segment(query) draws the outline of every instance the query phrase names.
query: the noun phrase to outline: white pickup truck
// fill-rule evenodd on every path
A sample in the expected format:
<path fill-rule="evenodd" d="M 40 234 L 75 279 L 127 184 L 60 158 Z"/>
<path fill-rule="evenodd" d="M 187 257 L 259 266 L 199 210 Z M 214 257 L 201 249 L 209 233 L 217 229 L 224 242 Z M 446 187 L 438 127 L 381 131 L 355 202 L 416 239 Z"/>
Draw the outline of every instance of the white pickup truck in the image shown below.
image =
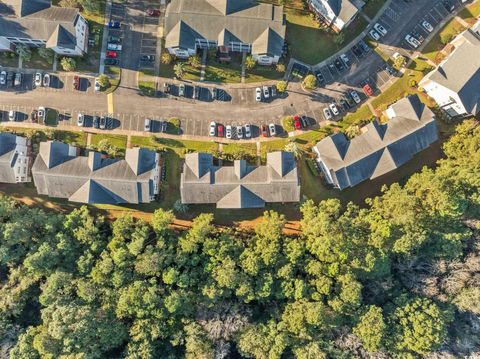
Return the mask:
<path fill-rule="evenodd" d="M 108 43 L 107 45 L 107 49 L 110 50 L 116 51 L 120 51 L 122 50 L 122 46 L 123 45 L 119 44 Z"/>

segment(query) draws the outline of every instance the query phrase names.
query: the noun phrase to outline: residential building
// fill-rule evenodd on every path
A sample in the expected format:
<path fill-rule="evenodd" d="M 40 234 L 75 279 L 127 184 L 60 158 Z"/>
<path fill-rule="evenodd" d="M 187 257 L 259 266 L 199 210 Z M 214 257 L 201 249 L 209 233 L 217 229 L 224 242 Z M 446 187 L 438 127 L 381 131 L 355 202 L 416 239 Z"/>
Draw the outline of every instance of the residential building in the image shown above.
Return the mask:
<path fill-rule="evenodd" d="M 26 138 L 10 133 L 4 132 L 0 134 L 0 183 L 22 183 L 31 181 L 30 171 L 31 161 L 31 153 L 30 140 Z"/>
<path fill-rule="evenodd" d="M 439 65 L 435 70 L 431 72 L 420 82 L 419 86 L 424 88 L 427 94 L 432 97 L 445 114 L 451 118 L 459 118 L 471 116 L 478 116 L 480 112 L 480 30 L 480 22 L 471 29 L 467 30 L 462 34 L 458 36 L 451 44 L 456 47 L 451 54 L 443 61 Z"/>
<path fill-rule="evenodd" d="M 308 4 L 311 11 L 312 11 L 318 16 L 320 20 L 324 22 L 334 30 L 334 31 L 339 32 L 348 26 L 356 17 L 365 4 L 365 2 L 361 0 L 308 0 Z"/>
<path fill-rule="evenodd" d="M 266 65 L 276 64 L 282 54 L 286 28 L 286 22 L 283 11 L 283 7 L 265 3 L 258 3 L 253 0 L 172 0 L 167 7 L 165 15 L 165 46 L 171 54 L 179 58 L 186 58 L 196 54 L 199 49 L 221 48 L 228 51 L 241 53 L 243 52 L 250 53 L 259 64 Z"/>
<path fill-rule="evenodd" d="M 431 110 L 421 102 L 417 95 L 402 99 L 390 107 L 386 112 L 389 119 L 387 123 L 383 124 L 375 121 L 362 128 L 362 133 L 349 141 L 344 134 L 338 133 L 323 139 L 315 145 L 313 149 L 317 156 L 317 161 L 325 176 L 327 182 L 339 189 L 343 189 L 354 186 L 366 180 L 376 178 L 389 172 L 408 162 L 414 155 L 426 148 L 438 139 L 435 117 Z"/>
<path fill-rule="evenodd" d="M 298 202 L 300 198 L 300 187 L 295 157 L 291 152 L 275 152 L 267 154 L 267 164 L 263 166 L 249 166 L 244 159 L 235 161 L 233 166 L 214 166 L 213 155 L 205 153 L 187 153 L 181 176 L 181 198 L 183 204 L 216 204 L 216 208 L 228 208 L 232 209 L 249 208 L 263 208 L 266 203 L 278 202 L 282 203 L 291 202 Z"/>
<path fill-rule="evenodd" d="M 51 5 L 51 0 L 0 0 L 0 51 L 15 51 L 16 45 L 23 44 L 32 47 L 38 47 L 45 46 L 60 55 L 75 56 L 81 56 L 87 52 L 88 48 L 88 24 L 76 8 L 64 8 Z"/>
<path fill-rule="evenodd" d="M 117 159 L 107 158 L 98 152 L 90 151 L 87 156 L 80 156 L 78 148 L 61 142 L 53 141 L 40 143 L 39 153 L 32 168 L 32 172 L 36 188 L 38 193 L 52 197 L 68 199 L 73 202 L 107 204 L 119 204 L 123 203 L 138 204 L 151 202 L 159 192 L 160 173 L 159 154 L 144 148 L 127 149 L 125 159 Z"/>

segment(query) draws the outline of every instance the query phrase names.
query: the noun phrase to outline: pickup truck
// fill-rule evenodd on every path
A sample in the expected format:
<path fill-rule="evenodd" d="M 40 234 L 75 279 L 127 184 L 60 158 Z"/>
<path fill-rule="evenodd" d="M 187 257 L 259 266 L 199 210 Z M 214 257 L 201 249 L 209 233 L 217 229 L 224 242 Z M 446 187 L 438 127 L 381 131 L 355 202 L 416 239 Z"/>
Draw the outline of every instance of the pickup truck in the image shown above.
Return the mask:
<path fill-rule="evenodd" d="M 117 51 L 121 51 L 122 49 L 122 45 L 118 44 L 110 43 L 107 44 L 107 49 L 110 50 Z"/>

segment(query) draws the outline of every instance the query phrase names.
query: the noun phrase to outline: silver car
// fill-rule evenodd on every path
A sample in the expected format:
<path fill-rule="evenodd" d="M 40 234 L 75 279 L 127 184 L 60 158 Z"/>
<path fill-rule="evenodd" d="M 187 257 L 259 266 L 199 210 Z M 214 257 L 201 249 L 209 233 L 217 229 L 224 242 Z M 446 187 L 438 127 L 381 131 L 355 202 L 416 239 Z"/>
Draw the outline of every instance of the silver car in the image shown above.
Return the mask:
<path fill-rule="evenodd" d="M 330 109 L 334 116 L 335 116 L 339 115 L 339 111 L 336 105 L 336 103 L 331 103 L 329 106 Z"/>
<path fill-rule="evenodd" d="M 255 97 L 257 102 L 261 102 L 262 98 L 262 92 L 261 88 L 257 87 L 256 90 L 256 97 Z"/>
<path fill-rule="evenodd" d="M 333 117 L 331 112 L 329 108 L 324 108 L 323 110 L 324 116 L 326 120 L 330 120 Z"/>
<path fill-rule="evenodd" d="M 80 113 L 79 113 L 77 117 L 77 124 L 79 127 L 83 127 L 85 122 L 84 121 L 84 115 Z"/>
<path fill-rule="evenodd" d="M 0 85 L 5 85 L 6 83 L 7 74 L 6 71 L 1 71 L 0 74 Z"/>
<path fill-rule="evenodd" d="M 210 124 L 209 131 L 209 136 L 213 137 L 214 136 L 216 135 L 216 122 L 212 121 Z"/>
<path fill-rule="evenodd" d="M 246 124 L 244 127 L 245 131 L 245 137 L 247 138 L 251 138 L 252 135 L 251 128 L 250 124 Z"/>
<path fill-rule="evenodd" d="M 243 127 L 241 126 L 237 126 L 236 129 L 236 134 L 238 139 L 242 139 L 243 137 Z"/>
<path fill-rule="evenodd" d="M 42 83 L 43 77 L 41 73 L 37 72 L 34 77 L 34 85 L 37 87 L 41 87 L 42 85 Z"/>
<path fill-rule="evenodd" d="M 276 136 L 276 128 L 275 124 L 271 123 L 268 127 L 269 127 L 270 136 L 272 137 Z"/>

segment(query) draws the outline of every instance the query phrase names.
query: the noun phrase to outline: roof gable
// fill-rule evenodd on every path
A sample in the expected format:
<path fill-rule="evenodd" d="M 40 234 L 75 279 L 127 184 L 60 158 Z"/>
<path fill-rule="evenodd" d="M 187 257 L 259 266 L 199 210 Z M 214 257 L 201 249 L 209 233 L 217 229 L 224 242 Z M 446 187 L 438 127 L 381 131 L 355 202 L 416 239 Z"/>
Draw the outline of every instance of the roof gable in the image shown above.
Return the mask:
<path fill-rule="evenodd" d="M 64 26 L 59 24 L 56 27 L 54 31 L 48 40 L 46 44 L 46 48 L 62 47 L 64 48 L 75 49 L 76 45 L 76 39 Z"/>
<path fill-rule="evenodd" d="M 233 190 L 217 202 L 217 208 L 230 208 L 234 209 L 247 208 L 263 208 L 266 202 L 248 189 L 241 185 L 239 185 Z"/>

